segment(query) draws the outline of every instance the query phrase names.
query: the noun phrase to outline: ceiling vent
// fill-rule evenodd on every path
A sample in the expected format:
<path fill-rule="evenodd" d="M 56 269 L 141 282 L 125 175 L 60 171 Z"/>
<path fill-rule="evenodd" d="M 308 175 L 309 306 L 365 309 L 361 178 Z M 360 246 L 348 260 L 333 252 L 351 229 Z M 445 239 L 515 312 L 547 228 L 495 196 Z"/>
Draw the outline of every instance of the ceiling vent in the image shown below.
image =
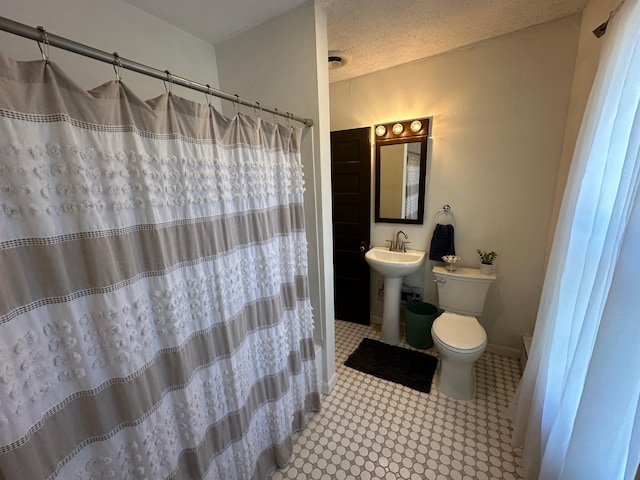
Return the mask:
<path fill-rule="evenodd" d="M 328 55 L 328 65 L 330 70 L 338 69 L 344 66 L 347 62 L 342 52 L 336 51 L 330 51 Z"/>

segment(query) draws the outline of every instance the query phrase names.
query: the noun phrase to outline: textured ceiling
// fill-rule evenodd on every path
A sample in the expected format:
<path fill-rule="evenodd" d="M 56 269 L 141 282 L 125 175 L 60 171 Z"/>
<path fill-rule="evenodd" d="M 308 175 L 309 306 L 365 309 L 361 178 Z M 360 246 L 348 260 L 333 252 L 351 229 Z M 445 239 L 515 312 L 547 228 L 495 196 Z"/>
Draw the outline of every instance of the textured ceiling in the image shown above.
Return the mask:
<path fill-rule="evenodd" d="M 373 72 L 441 53 L 487 39 L 576 13 L 582 10 L 588 0 L 317 0 L 327 13 L 329 51 L 338 53 L 345 60 L 340 68 L 330 70 L 330 82 L 339 81 Z M 161 18 L 215 45 L 304 2 L 303 0 L 126 0 L 125 1 Z"/>
<path fill-rule="evenodd" d="M 365 74 L 441 53 L 463 46 L 576 13 L 584 8 L 586 0 L 359 0 L 320 0 L 325 6 L 328 17 L 328 42 L 330 51 L 341 51 L 346 59 L 344 67 L 329 71 L 332 82 Z"/>

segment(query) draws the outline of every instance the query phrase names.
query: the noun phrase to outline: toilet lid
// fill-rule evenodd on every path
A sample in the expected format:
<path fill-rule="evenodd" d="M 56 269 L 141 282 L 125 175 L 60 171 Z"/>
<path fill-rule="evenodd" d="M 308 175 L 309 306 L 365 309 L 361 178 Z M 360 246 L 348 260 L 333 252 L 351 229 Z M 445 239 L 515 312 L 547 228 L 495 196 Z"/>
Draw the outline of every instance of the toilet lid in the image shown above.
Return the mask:
<path fill-rule="evenodd" d="M 484 344 L 487 338 L 485 330 L 479 323 L 475 317 L 447 312 L 445 312 L 434 321 L 432 328 L 435 335 L 444 343 L 455 349 L 466 350 L 476 349 Z"/>

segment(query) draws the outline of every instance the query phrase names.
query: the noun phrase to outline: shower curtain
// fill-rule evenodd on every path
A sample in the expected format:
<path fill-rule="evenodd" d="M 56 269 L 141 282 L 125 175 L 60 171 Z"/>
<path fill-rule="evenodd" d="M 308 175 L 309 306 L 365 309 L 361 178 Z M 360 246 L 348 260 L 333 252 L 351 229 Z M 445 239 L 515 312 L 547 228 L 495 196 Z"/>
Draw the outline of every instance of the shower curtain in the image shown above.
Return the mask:
<path fill-rule="evenodd" d="M 167 94 L 144 102 L 117 80 L 85 92 L 53 64 L 42 61 L 18 62 L 0 56 L 0 479 L 238 479 L 263 478 L 276 466 L 285 465 L 291 452 L 291 432 L 304 426 L 307 412 L 319 409 L 307 276 L 307 255 L 303 214 L 303 183 L 299 150 L 300 130 L 240 114 L 229 120 L 210 107 Z"/>

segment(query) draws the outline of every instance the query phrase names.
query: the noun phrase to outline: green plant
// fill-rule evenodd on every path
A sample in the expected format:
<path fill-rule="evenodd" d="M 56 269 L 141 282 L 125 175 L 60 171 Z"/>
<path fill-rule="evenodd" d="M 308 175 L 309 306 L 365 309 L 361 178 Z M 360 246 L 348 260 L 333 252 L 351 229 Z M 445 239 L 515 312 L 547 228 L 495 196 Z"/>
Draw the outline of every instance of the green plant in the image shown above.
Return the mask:
<path fill-rule="evenodd" d="M 494 251 L 488 251 L 477 249 L 482 264 L 492 265 L 497 257 L 498 256 L 496 252 Z"/>

